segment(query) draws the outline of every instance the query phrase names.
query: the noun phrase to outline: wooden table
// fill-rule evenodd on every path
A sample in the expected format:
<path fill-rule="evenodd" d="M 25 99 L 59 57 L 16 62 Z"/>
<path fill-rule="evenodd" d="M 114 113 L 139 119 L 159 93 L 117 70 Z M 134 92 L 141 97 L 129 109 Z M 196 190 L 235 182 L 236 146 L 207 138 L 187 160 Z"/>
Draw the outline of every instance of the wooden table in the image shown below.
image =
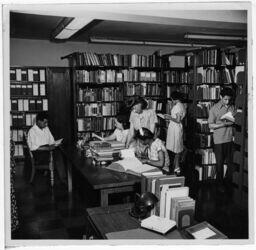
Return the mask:
<path fill-rule="evenodd" d="M 127 192 L 133 192 L 140 183 L 141 181 L 140 177 L 125 173 L 110 170 L 105 168 L 101 166 L 96 166 L 92 163 L 92 159 L 84 157 L 82 152 L 76 148 L 73 147 L 71 148 L 62 149 L 63 155 L 68 166 L 66 167 L 68 171 L 68 177 L 69 191 L 72 192 L 72 170 L 78 172 L 80 177 L 86 181 L 92 189 L 100 192 L 100 205 L 103 207 L 108 206 L 108 202 L 109 194 Z"/>
<path fill-rule="evenodd" d="M 87 211 L 87 230 L 86 234 L 87 238 L 94 239 L 107 239 L 107 234 L 113 232 L 117 232 L 140 228 L 140 222 L 136 219 L 130 216 L 129 212 L 133 204 L 127 203 L 128 204 L 114 205 L 107 207 L 101 207 L 89 208 L 85 211 Z M 158 234 L 154 232 L 151 234 L 155 239 L 159 238 L 168 239 L 187 239 L 187 237 L 183 231 L 179 231 L 176 229 L 171 231 L 163 236 Z M 136 236 L 136 239 L 139 239 L 139 237 Z"/>

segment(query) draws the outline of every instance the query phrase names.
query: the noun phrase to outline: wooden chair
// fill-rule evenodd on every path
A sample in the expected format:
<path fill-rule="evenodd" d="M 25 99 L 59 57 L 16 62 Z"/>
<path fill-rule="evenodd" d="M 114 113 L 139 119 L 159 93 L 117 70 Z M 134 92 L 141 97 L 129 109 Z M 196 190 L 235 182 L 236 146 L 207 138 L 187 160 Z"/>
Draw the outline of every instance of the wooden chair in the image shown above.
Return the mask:
<path fill-rule="evenodd" d="M 31 169 L 31 172 L 29 180 L 30 183 L 33 183 L 36 170 L 41 170 L 45 169 L 46 170 L 50 170 L 50 179 L 51 187 L 55 186 L 54 185 L 54 171 L 53 156 L 53 152 L 51 149 L 49 152 L 49 163 L 47 164 L 37 164 L 31 151 L 28 145 L 27 141 L 27 137 L 28 136 L 24 135 L 24 147 L 25 163 L 30 165 Z M 29 167 L 30 166 L 25 166 L 25 167 Z"/>

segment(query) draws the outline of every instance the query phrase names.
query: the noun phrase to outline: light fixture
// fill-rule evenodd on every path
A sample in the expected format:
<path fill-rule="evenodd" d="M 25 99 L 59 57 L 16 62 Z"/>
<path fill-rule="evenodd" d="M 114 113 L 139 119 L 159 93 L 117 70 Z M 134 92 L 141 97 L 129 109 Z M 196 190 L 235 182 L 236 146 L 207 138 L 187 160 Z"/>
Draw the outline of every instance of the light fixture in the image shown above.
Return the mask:
<path fill-rule="evenodd" d="M 167 42 L 163 42 L 145 41 L 127 40 L 119 40 L 113 39 L 99 38 L 91 37 L 90 40 L 91 42 L 95 43 L 99 43 L 118 44 L 125 44 L 136 45 L 140 45 L 159 46 L 163 46 L 182 47 L 212 47 L 216 45 L 213 45 L 196 44 L 188 43 L 183 43 Z"/>
<path fill-rule="evenodd" d="M 83 28 L 91 22 L 94 20 L 91 18 L 64 18 L 58 26 L 54 32 L 54 39 L 67 39 L 69 38 L 81 29 Z"/>
<path fill-rule="evenodd" d="M 215 40 L 225 40 L 242 41 L 246 41 L 247 39 L 246 37 L 238 36 L 231 36 L 219 35 L 203 34 L 186 34 L 185 33 L 184 38 L 189 39 L 198 39 Z"/>

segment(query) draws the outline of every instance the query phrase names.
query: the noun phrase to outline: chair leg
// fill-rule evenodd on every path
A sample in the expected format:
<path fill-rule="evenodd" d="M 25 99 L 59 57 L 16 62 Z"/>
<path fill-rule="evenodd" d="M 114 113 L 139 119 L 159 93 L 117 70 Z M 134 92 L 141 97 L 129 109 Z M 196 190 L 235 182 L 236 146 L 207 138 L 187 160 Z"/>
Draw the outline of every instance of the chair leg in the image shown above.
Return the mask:
<path fill-rule="evenodd" d="M 30 180 L 29 182 L 32 184 L 34 179 L 35 173 L 35 169 L 33 166 L 32 168 Z"/>
<path fill-rule="evenodd" d="M 50 174 L 51 187 L 55 186 L 54 185 L 54 168 L 53 159 L 52 150 L 50 153 L 50 160 L 49 164 Z"/>

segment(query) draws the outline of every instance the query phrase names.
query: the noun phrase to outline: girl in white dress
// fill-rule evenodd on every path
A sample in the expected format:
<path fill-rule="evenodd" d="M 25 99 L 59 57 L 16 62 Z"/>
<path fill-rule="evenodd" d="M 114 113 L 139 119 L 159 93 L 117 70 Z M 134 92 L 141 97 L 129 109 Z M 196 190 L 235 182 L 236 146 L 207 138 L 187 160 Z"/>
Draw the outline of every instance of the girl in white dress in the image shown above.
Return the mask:
<path fill-rule="evenodd" d="M 174 173 L 178 175 L 180 174 L 180 169 L 179 162 L 180 154 L 183 150 L 184 149 L 183 142 L 183 128 L 182 121 L 186 114 L 186 110 L 184 105 L 181 101 L 182 97 L 181 93 L 175 91 L 171 93 L 171 98 L 174 105 L 171 110 L 171 115 L 165 115 L 166 120 L 167 119 L 171 121 L 170 122 L 168 128 L 167 136 L 166 141 L 166 148 L 170 151 L 175 154 L 174 161 Z"/>
<path fill-rule="evenodd" d="M 105 141 L 108 141 L 115 140 L 123 143 L 126 144 L 128 137 L 129 129 L 130 125 L 129 118 L 126 114 L 118 114 L 114 121 L 115 121 L 115 126 L 116 128 L 113 133 L 109 136 L 104 138 Z"/>

